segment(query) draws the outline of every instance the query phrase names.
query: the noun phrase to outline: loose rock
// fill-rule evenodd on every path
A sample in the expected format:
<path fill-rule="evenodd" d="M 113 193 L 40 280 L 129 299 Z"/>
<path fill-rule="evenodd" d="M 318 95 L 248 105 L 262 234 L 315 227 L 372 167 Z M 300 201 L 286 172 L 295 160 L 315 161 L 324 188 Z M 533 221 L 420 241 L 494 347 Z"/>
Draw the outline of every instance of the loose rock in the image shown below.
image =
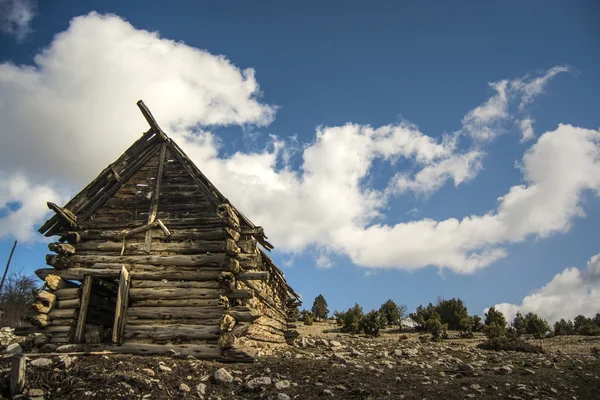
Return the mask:
<path fill-rule="evenodd" d="M 222 385 L 229 384 L 233 382 L 233 377 L 226 369 L 222 368 L 221 368 L 214 373 L 214 379 L 216 383 Z"/>

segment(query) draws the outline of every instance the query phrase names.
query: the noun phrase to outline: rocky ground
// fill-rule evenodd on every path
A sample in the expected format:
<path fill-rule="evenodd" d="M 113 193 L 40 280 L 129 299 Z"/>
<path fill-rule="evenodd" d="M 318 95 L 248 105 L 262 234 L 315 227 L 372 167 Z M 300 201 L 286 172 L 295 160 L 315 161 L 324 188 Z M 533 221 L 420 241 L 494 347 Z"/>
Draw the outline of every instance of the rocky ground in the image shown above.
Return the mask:
<path fill-rule="evenodd" d="M 485 351 L 476 347 L 484 338 L 467 339 L 451 338 L 438 343 L 430 342 L 422 343 L 418 334 L 387 331 L 377 338 L 337 333 L 335 323 L 319 323 L 310 327 L 299 326 L 300 336 L 295 345 L 269 349 L 253 364 L 224 364 L 187 358 L 139 356 L 108 354 L 86 355 L 66 354 L 58 355 L 28 354 L 26 397 L 41 399 L 159 399 L 178 398 L 231 399 L 311 399 L 316 398 L 367 399 L 600 399 L 600 338 L 574 336 L 552 338 L 534 342 L 541 344 L 545 354 Z M 10 359 L 6 355 L 0 362 L 0 373 L 5 376 L 10 368 Z"/>

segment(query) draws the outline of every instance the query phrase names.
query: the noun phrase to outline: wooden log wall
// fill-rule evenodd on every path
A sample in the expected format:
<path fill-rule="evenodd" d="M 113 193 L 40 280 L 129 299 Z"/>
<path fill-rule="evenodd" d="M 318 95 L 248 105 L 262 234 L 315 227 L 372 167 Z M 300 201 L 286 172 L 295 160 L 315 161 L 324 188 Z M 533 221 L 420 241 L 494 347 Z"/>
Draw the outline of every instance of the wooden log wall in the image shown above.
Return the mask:
<path fill-rule="evenodd" d="M 109 327 L 115 314 L 114 290 L 94 286 L 83 302 L 79 283 L 92 276 L 109 286 L 118 282 L 123 266 L 130 278 L 124 329 L 119 341 L 130 347 L 182 343 L 211 349 L 209 358 L 240 359 L 240 354 L 232 350 L 240 337 L 245 336 L 257 342 L 284 343 L 287 323 L 287 307 L 289 294 L 282 274 L 258 247 L 254 235 L 259 232 L 263 244 L 265 238 L 261 227 L 249 227 L 241 223 L 237 212 L 229 203 L 215 204 L 211 190 L 203 188 L 182 163 L 181 157 L 163 144 L 150 145 L 139 143 L 143 161 L 128 158 L 125 163 L 140 164 L 136 172 L 127 175 L 120 169 L 106 174 L 100 191 L 112 191 L 110 196 L 94 194 L 92 188 L 86 188 L 86 195 L 101 205 L 90 208 L 79 203 L 73 203 L 73 213 L 80 207 L 84 212 L 70 217 L 73 221 L 61 232 L 59 242 L 51 243 L 46 261 L 50 268 L 37 269 L 36 274 L 46 282 L 46 289 L 38 294 L 37 310 L 40 314 L 34 318 L 34 324 L 44 329 L 55 342 L 70 342 L 76 327 L 81 340 L 82 323 L 77 321 L 78 315 L 87 315 L 87 321 Z M 118 189 L 108 184 L 120 179 L 126 179 Z M 79 307 L 89 304 L 87 313 L 80 313 Z M 220 357 L 215 357 L 214 348 L 220 349 Z M 61 211 L 68 214 L 67 207 Z"/>

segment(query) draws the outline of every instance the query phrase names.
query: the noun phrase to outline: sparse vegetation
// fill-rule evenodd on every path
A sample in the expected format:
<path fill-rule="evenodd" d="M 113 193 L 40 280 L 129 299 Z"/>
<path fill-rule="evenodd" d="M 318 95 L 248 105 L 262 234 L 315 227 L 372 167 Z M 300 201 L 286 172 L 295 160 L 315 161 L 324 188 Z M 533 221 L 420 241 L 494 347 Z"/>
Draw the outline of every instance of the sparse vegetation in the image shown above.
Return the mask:
<path fill-rule="evenodd" d="M 359 331 L 360 331 L 373 336 L 378 336 L 380 330 L 388 324 L 388 320 L 384 314 L 377 310 L 372 310 L 364 316 L 360 321 L 359 326 Z"/>
<path fill-rule="evenodd" d="M 386 320 L 386 325 L 401 325 L 401 320 L 405 317 L 407 308 L 403 305 L 398 306 L 393 300 L 389 299 L 381 306 L 379 311 L 381 312 Z"/>
<path fill-rule="evenodd" d="M 315 299 L 311 310 L 315 320 L 322 321 L 326 320 L 329 314 L 328 305 L 323 295 L 319 294 Z"/>
<path fill-rule="evenodd" d="M 500 337 L 492 338 L 480 344 L 476 347 L 487 350 L 500 351 L 513 351 L 529 353 L 543 353 L 543 349 L 539 346 L 533 345 L 515 337 Z M 494 323 L 495 326 L 499 326 L 498 325 Z"/>
<path fill-rule="evenodd" d="M 10 275 L 6 280 L 0 294 L 0 326 L 15 327 L 23 326 L 33 316 L 33 312 L 29 309 L 33 300 L 32 291 L 37 288 L 37 284 L 36 279 L 19 272 Z"/>

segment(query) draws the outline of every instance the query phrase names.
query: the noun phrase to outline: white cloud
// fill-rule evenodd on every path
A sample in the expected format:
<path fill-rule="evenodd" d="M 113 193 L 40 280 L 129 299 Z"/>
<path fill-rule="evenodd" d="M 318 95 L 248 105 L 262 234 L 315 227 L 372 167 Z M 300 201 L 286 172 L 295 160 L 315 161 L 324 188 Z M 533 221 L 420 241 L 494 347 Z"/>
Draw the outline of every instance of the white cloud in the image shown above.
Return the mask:
<path fill-rule="evenodd" d="M 446 158 L 441 159 L 424 167 L 411 178 L 408 173 L 400 173 L 395 176 L 389 189 L 395 194 L 402 194 L 409 191 L 423 195 L 429 195 L 443 187 L 448 179 L 452 178 L 454 182 L 455 186 L 473 179 L 482 167 L 482 160 L 484 153 L 479 150 L 473 150 L 462 154 L 456 153 Z"/>
<path fill-rule="evenodd" d="M 90 180 L 108 163 L 116 159 L 148 126 L 134 106 L 135 101 L 143 97 L 160 123 L 220 190 L 253 221 L 264 226 L 272 242 L 281 250 L 293 254 L 310 248 L 315 256 L 343 254 L 360 266 L 409 269 L 434 265 L 467 274 L 507 255 L 502 244 L 522 240 L 530 235 L 544 236 L 567 230 L 574 217 L 582 214 L 578 199 L 583 189 L 598 190 L 598 132 L 564 125 L 542 135 L 522 159 L 524 184 L 511 188 L 495 208 L 483 215 L 440 221 L 426 219 L 393 225 L 385 224 L 383 211 L 391 197 L 408 190 L 428 195 L 452 178 L 456 186 L 473 178 L 481 166 L 482 150 L 474 148 L 461 152 L 457 144 L 462 132 L 451 134 L 437 140 L 422 133 L 416 126 L 405 122 L 377 127 L 352 124 L 318 128 L 313 142 L 303 148 L 276 138 L 264 150 L 221 157 L 218 140 L 209 130 L 215 125 L 267 125 L 273 120 L 276 107 L 260 103 L 258 84 L 251 69 L 241 70 L 222 56 L 216 56 L 135 28 L 118 17 L 92 14 L 74 19 L 68 30 L 56 36 L 50 46 L 35 58 L 35 66 L 0 65 L 0 117 L 8 134 L 0 151 L 0 172 L 7 176 L 23 176 L 30 188 L 51 187 L 64 196 L 60 183 L 75 192 Z M 386 159 L 392 166 L 398 159 L 406 159 L 420 169 L 412 176 L 406 175 L 398 188 L 398 177 L 381 190 L 368 185 L 373 162 Z M 495 85 L 499 97 L 472 111 L 468 120 L 484 129 L 504 117 L 503 98 L 509 94 L 509 81 Z M 293 151 L 301 151 L 301 168 L 295 171 L 286 164 Z M 23 201 L 23 211 L 36 206 L 13 194 L 10 201 Z M 36 221 L 23 220 L 23 230 L 44 218 L 32 211 Z M 34 196 L 43 209 L 52 194 Z M 330 257 L 321 258 L 320 263 L 326 265 Z"/>
<path fill-rule="evenodd" d="M 553 323 L 561 318 L 572 319 L 579 314 L 590 318 L 600 311 L 600 254 L 596 254 L 589 260 L 585 269 L 581 270 L 575 267 L 567 268 L 555 276 L 549 283 L 525 297 L 519 305 L 507 303 L 496 304 L 496 308 L 504 313 L 508 320 L 512 321 L 518 311 L 524 314 L 531 312 L 536 313 L 549 322 Z"/>
<path fill-rule="evenodd" d="M 522 93 L 521 102 L 518 108 L 523 109 L 544 91 L 545 87 L 549 81 L 561 72 L 568 72 L 570 68 L 563 66 L 558 66 L 550 69 L 542 76 L 527 81 L 527 77 L 512 82 L 512 89 Z"/>
<path fill-rule="evenodd" d="M 35 185 L 28 182 L 26 178 L 20 175 L 9 177 L 0 174 L 0 226 L 2 226 L 2 230 L 0 230 L 0 239 L 11 236 L 18 240 L 27 242 L 41 238 L 33 232 L 32 226 L 40 220 L 47 214 L 48 210 L 46 202 L 60 203 L 66 200 L 65 198 L 60 196 L 53 188 L 47 185 Z"/>
<path fill-rule="evenodd" d="M 535 136 L 533 128 L 534 119 L 530 117 L 529 117 L 522 119 L 519 123 L 519 127 L 522 133 L 522 137 L 521 142 L 524 142 L 535 138 Z"/>
<path fill-rule="evenodd" d="M 5 33 L 14 36 L 18 42 L 23 41 L 26 36 L 32 31 L 30 25 L 31 21 L 35 15 L 35 4 L 33 0 L 0 0 L 0 29 Z"/>
<path fill-rule="evenodd" d="M 315 262 L 318 268 L 331 268 L 334 264 L 330 257 L 325 254 L 322 253 L 317 256 Z"/>
<path fill-rule="evenodd" d="M 495 94 L 491 97 L 483 104 L 470 111 L 463 119 L 463 131 L 478 141 L 488 141 L 493 139 L 505 130 L 502 125 L 511 116 L 510 109 L 513 103 L 519 102 L 518 110 L 522 111 L 538 96 L 543 93 L 544 89 L 551 79 L 560 73 L 570 71 L 567 67 L 558 66 L 550 69 L 540 76 L 532 78 L 528 75 L 522 78 L 489 83 L 490 87 L 494 90 Z M 526 117 L 522 120 L 529 120 L 529 129 L 533 121 L 530 117 Z M 529 138 L 526 134 L 522 127 L 524 138 Z"/>

